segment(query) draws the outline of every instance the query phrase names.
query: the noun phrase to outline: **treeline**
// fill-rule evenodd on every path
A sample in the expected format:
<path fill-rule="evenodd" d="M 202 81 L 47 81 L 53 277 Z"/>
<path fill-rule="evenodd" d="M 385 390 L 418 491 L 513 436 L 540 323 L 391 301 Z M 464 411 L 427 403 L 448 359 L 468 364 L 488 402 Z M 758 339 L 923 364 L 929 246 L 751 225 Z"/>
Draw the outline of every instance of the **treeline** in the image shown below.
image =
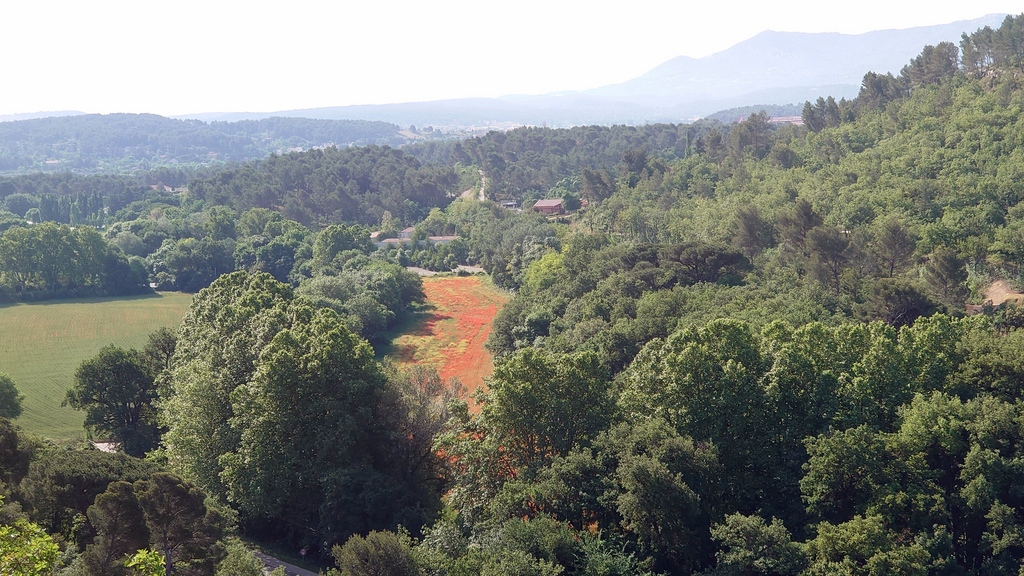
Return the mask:
<path fill-rule="evenodd" d="M 108 245 L 101 235 L 92 228 L 45 223 L 30 227 L 14 227 L 0 235 L 0 296 L 9 291 L 7 295 L 21 299 L 93 296 L 116 296 L 149 293 L 148 274 L 139 259 L 128 260 L 121 251 Z"/>
<path fill-rule="evenodd" d="M 651 155 L 666 161 L 685 157 L 698 138 L 712 129 L 717 123 L 699 123 L 693 126 L 660 124 L 641 126 L 590 126 L 565 129 L 521 128 L 505 132 L 491 132 L 484 136 L 456 142 L 433 142 L 408 147 L 409 153 L 432 163 L 451 165 L 457 163 L 480 167 L 489 180 L 487 192 L 492 199 L 520 203 L 525 199 L 543 198 L 561 180 L 572 177 L 581 178 L 587 194 L 599 199 L 610 194 L 611 181 L 618 167 L 629 160 L 627 152 L 634 150 L 648 150 Z"/>
<path fill-rule="evenodd" d="M 0 235 L 0 295 L 12 300 L 33 300 L 73 297 L 149 293 L 151 282 L 159 289 L 198 292 L 224 274 L 238 270 L 266 272 L 340 314 L 350 329 L 377 344 L 383 344 L 386 332 L 404 320 L 423 296 L 420 278 L 400 265 L 396 254 L 376 251 L 366 229 L 356 226 L 332 225 L 317 233 L 268 209 L 254 208 L 237 217 L 228 208 L 218 207 L 191 214 L 167 203 L 145 203 L 144 216 L 109 227 L 105 237 L 88 226 L 75 227 L 47 222 L 30 226 L 13 226 Z"/>
<path fill-rule="evenodd" d="M 459 192 L 459 177 L 451 167 L 424 166 L 420 161 L 400 150 L 387 147 L 368 146 L 359 148 L 314 150 L 271 157 L 255 165 L 245 165 L 223 171 L 213 177 L 196 179 L 189 183 L 190 195 L 211 204 L 228 205 L 240 212 L 253 207 L 271 208 L 279 211 L 286 217 L 306 224 L 355 223 L 378 226 L 386 213 L 403 222 L 412 223 L 424 218 L 431 208 L 446 206 Z"/>
<path fill-rule="evenodd" d="M 143 199 L 169 195 L 168 189 L 183 188 L 197 170 L 177 168 L 162 168 L 130 175 L 81 175 L 70 172 L 50 173 L 36 173 L 12 176 L 0 176 L 0 197 L 4 202 L 0 209 L 33 222 L 49 221 L 68 224 L 88 223 L 97 227 L 111 220 L 114 215 L 128 204 Z"/>
<path fill-rule="evenodd" d="M 161 166 L 194 165 L 262 159 L 269 154 L 295 148 L 310 148 L 318 146 L 359 146 L 373 144 L 399 145 L 405 142 L 396 125 L 380 122 L 349 120 L 323 120 L 277 117 L 258 120 L 207 123 L 196 120 L 177 120 L 149 114 L 110 114 L 48 118 L 0 123 L 0 172 L 53 170 L 83 172 L 122 172 L 144 170 Z"/>

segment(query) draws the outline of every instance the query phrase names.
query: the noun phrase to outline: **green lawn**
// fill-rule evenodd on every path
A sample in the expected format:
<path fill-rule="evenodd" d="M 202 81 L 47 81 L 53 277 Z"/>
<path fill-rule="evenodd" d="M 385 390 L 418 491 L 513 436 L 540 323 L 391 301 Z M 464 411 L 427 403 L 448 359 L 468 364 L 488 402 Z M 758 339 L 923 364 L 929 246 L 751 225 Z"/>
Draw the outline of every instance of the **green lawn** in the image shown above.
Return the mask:
<path fill-rule="evenodd" d="M 0 371 L 9 374 L 25 397 L 23 414 L 15 422 L 25 429 L 41 436 L 59 439 L 83 438 L 84 413 L 60 405 L 77 367 L 82 361 L 96 354 L 104 345 L 113 344 L 124 347 L 143 348 L 149 333 L 161 327 L 178 327 L 188 309 L 192 294 L 162 293 L 157 295 L 121 298 L 66 300 L 0 306 Z"/>

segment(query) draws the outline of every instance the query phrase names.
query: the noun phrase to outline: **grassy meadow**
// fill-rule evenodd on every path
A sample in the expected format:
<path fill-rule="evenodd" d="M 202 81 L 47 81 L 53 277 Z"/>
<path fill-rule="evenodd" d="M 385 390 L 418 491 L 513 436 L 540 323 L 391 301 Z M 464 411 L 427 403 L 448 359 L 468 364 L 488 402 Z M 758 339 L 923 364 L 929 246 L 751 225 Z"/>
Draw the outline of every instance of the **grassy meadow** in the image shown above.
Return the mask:
<path fill-rule="evenodd" d="M 148 334 L 161 327 L 177 327 L 188 309 L 192 295 L 180 293 L 161 293 L 156 295 L 118 298 L 64 300 L 0 306 L 0 371 L 9 374 L 25 397 L 23 414 L 15 422 L 23 428 L 38 435 L 58 439 L 83 438 L 84 413 L 60 405 L 79 364 L 108 344 L 139 348 L 145 345 Z"/>

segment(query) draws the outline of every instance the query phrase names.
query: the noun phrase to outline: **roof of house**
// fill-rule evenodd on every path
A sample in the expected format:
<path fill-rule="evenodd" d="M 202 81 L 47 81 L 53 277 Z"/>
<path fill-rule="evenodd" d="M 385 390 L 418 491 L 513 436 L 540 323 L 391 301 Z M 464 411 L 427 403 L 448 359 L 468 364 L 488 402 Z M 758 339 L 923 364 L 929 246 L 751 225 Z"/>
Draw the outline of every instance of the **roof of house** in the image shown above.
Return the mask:
<path fill-rule="evenodd" d="M 534 207 L 553 207 L 562 205 L 562 199 L 543 199 L 537 201 L 534 205 Z"/>

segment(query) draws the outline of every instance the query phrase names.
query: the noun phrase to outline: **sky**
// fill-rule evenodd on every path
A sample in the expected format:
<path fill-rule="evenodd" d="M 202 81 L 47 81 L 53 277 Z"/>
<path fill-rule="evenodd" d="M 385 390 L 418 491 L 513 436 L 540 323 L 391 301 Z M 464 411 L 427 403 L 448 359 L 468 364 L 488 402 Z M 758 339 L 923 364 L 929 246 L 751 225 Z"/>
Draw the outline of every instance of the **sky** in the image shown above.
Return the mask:
<path fill-rule="evenodd" d="M 606 2 L 591 0 L 359 0 L 254 2 L 250 0 L 176 0 L 172 2 L 105 0 L 6 1 L 0 8 L 0 114 L 69 110 L 91 113 L 144 112 L 170 116 L 207 112 L 266 112 L 304 108 L 543 93 L 591 88 L 626 81 L 676 56 L 702 57 L 721 51 L 765 30 L 856 34 L 876 30 L 942 24 L 997 13 L 1020 14 L 1021 0 L 927 1 L 860 0 L 856 2 L 695 0 L 637 0 Z"/>

